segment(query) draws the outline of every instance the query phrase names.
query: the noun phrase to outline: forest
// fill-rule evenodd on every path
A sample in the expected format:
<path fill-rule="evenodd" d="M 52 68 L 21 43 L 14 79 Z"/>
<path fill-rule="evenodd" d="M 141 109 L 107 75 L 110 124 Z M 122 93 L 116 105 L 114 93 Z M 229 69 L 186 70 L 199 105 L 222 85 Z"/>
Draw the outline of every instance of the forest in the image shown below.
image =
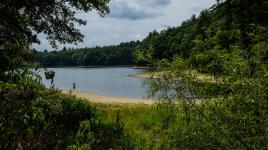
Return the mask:
<path fill-rule="evenodd" d="M 26 3 L 32 0 L 23 0 L 22 4 L 5 0 L 0 2 L 1 6 L 0 39 L 0 149 L 66 149 L 70 150 L 89 149 L 259 149 L 267 149 L 268 145 L 268 21 L 268 4 L 266 0 L 217 0 L 215 5 L 208 9 L 203 10 L 198 17 L 194 15 L 177 27 L 171 27 L 160 32 L 152 31 L 143 41 L 124 43 L 114 46 L 74 49 L 65 49 L 61 51 L 39 52 L 31 50 L 30 45 L 39 41 L 34 33 L 46 33 L 51 45 L 55 47 L 57 42 L 63 43 L 74 43 L 82 41 L 83 36 L 71 23 L 86 24 L 83 20 L 76 18 L 70 6 L 85 12 L 95 9 L 102 15 L 109 13 L 108 1 L 65 0 L 68 4 L 58 1 L 43 0 L 38 3 Z M 126 65 L 126 63 L 152 67 L 151 74 L 158 76 L 144 81 L 149 88 L 148 95 L 156 100 L 154 105 L 129 105 L 95 104 L 69 94 L 64 94 L 58 89 L 48 88 L 43 85 L 37 71 L 40 66 L 114 65 Z"/>
<path fill-rule="evenodd" d="M 66 66 L 94 66 L 121 65 L 133 65 L 134 63 L 134 59 L 132 54 L 134 49 L 139 43 L 139 41 L 136 42 L 132 41 L 127 43 L 122 43 L 118 45 L 114 46 L 108 46 L 100 47 L 88 48 L 72 49 L 68 49 L 64 47 L 63 50 L 59 51 L 53 51 L 49 52 L 45 51 L 44 52 L 34 51 L 33 56 L 34 54 L 34 61 L 41 63 L 44 67 Z"/>
<path fill-rule="evenodd" d="M 218 61 L 218 65 L 221 65 L 221 57 L 225 55 L 231 55 L 237 50 L 241 50 L 245 58 L 254 57 L 253 52 L 249 52 L 258 50 L 251 50 L 252 46 L 257 44 L 257 40 L 263 41 L 266 37 L 267 17 L 267 4 L 262 1 L 249 1 L 243 2 L 234 0 L 230 1 L 220 2 L 209 9 L 203 10 L 197 18 L 194 14 L 190 19 L 184 21 L 179 27 L 171 27 L 160 32 L 154 31 L 149 34 L 136 48 L 135 52 L 137 59 L 140 55 L 140 61 L 144 60 L 146 65 L 153 65 L 158 61 L 162 59 L 172 60 L 174 56 L 178 56 L 189 61 L 195 68 L 205 72 L 214 73 L 206 67 L 214 61 Z M 267 51 L 263 50 L 263 54 L 260 61 L 264 61 L 267 60 Z M 214 71 L 215 72 L 221 73 L 220 70 Z M 142 56 L 146 56 L 148 58 L 143 58 Z M 223 68 L 219 66 L 218 69 Z M 257 37 L 262 39 L 256 39 Z"/>

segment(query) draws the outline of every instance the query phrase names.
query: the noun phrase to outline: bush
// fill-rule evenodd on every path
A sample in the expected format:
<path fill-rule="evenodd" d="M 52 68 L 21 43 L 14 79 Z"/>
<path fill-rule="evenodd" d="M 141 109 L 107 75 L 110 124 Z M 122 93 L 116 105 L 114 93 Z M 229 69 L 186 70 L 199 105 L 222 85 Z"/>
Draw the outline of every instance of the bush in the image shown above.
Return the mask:
<path fill-rule="evenodd" d="M 0 95 L 1 100 L 0 125 L 0 147 L 4 149 L 14 149 L 18 148 L 27 149 L 66 149 L 64 148 L 73 149 L 107 149 L 111 148 L 116 149 L 122 149 L 127 147 L 127 141 L 128 137 L 127 133 L 124 129 L 124 124 L 121 122 L 119 117 L 114 121 L 110 121 L 106 118 L 100 116 L 97 109 L 93 107 L 87 100 L 80 99 L 73 96 L 62 94 L 61 91 L 53 89 L 47 89 L 42 85 L 35 82 L 29 82 L 29 84 L 35 84 L 38 88 L 34 88 L 30 91 L 26 91 L 18 88 L 1 88 Z"/>

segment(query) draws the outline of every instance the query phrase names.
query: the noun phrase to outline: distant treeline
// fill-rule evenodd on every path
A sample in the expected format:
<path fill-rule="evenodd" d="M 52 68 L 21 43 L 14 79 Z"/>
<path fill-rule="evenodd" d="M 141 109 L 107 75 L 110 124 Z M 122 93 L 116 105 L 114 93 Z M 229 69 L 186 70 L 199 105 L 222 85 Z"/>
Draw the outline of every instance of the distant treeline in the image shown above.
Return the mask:
<path fill-rule="evenodd" d="M 68 49 L 64 47 L 62 50 L 58 51 L 51 51 L 49 52 L 46 50 L 43 52 L 34 51 L 34 55 L 35 61 L 39 62 L 40 63 L 45 67 L 58 66 L 76 66 L 107 65 L 132 65 L 134 64 L 133 53 L 134 48 L 139 44 L 139 41 L 136 42 L 132 41 L 131 42 L 123 43 L 120 44 L 115 46 L 110 46 L 98 47 L 90 48 Z"/>

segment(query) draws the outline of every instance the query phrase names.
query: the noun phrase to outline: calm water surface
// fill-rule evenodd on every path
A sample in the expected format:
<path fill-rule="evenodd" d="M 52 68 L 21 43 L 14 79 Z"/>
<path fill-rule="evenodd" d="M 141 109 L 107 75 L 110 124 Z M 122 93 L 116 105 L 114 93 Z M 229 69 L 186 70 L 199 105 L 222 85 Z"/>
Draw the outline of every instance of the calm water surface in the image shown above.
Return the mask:
<path fill-rule="evenodd" d="M 49 70 L 53 70 L 56 74 L 54 79 L 55 87 L 63 89 L 71 89 L 74 81 L 76 85 L 76 90 L 81 91 L 94 93 L 109 96 L 118 96 L 134 98 L 142 98 L 146 97 L 146 92 L 147 88 L 142 86 L 142 79 L 133 77 L 130 77 L 127 75 L 141 73 L 145 70 L 139 69 L 133 69 L 129 67 L 115 67 L 111 68 L 48 68 Z M 41 73 L 43 80 L 44 84 L 48 86 L 50 85 L 50 81 L 46 80 L 44 77 L 44 70 L 42 69 Z"/>

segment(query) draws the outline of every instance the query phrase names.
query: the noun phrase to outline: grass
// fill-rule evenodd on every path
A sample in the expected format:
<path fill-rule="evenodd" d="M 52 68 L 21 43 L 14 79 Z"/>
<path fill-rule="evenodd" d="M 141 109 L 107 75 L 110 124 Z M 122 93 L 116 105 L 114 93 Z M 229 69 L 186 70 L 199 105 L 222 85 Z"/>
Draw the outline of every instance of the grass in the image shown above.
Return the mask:
<path fill-rule="evenodd" d="M 182 122 L 182 112 L 181 108 L 179 104 L 176 105 L 174 112 L 175 115 L 174 120 L 170 120 L 170 127 L 165 127 L 168 121 L 166 117 L 170 118 L 169 114 L 172 113 L 167 111 L 168 110 L 165 106 L 157 104 L 148 105 L 146 104 L 104 104 L 96 103 L 92 105 L 94 105 L 99 111 L 100 114 L 104 114 L 106 119 L 113 121 L 119 116 L 120 120 L 124 125 L 124 128 L 130 132 L 135 138 L 140 140 L 138 145 L 142 146 L 143 141 L 149 145 L 157 142 L 154 140 L 165 141 L 166 137 L 165 136 L 167 132 L 171 129 L 171 126 L 181 124 Z"/>
<path fill-rule="evenodd" d="M 143 131 L 148 131 L 151 127 L 158 126 L 161 120 L 159 113 L 157 110 L 157 106 L 153 105 L 139 104 L 96 104 L 96 107 L 110 119 L 113 120 L 119 115 L 121 120 L 125 123 L 125 127 L 129 129 L 131 129 Z"/>

